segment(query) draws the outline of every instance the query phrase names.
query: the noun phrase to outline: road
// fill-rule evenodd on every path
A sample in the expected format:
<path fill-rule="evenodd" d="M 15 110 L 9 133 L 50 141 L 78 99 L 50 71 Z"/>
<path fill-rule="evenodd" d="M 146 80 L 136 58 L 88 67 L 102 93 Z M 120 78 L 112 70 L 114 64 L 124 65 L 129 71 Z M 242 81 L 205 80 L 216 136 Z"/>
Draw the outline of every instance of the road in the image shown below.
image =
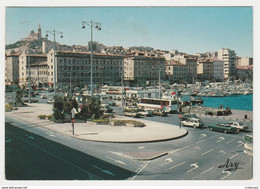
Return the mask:
<path fill-rule="evenodd" d="M 6 137 L 6 171 L 7 179 L 13 179 L 24 180 L 28 179 L 37 180 L 90 180 L 88 179 L 117 180 L 125 179 L 134 180 L 244 180 L 251 179 L 253 168 L 252 157 L 244 153 L 244 143 L 243 136 L 246 132 L 241 132 L 233 134 L 227 134 L 211 131 L 206 128 L 197 129 L 186 127 L 189 132 L 187 136 L 174 140 L 150 143 L 134 143 L 130 144 L 118 143 L 105 143 L 80 140 L 37 126 L 33 126 L 28 123 L 20 121 L 16 122 L 6 117 Z M 150 152 L 166 152 L 167 155 L 151 160 L 136 160 L 124 154 L 130 153 L 148 153 Z M 154 117 L 140 118 L 140 120 L 144 119 L 172 124 L 175 126 L 179 126 L 179 119 L 177 114 L 171 114 L 167 117 Z M 206 124 L 226 122 L 226 120 L 207 117 L 201 117 Z M 238 165 L 237 170 L 228 170 L 219 166 L 224 165 L 227 161 L 229 165 Z M 120 108 L 115 106 L 114 111 L 120 114 Z M 253 124 L 246 122 L 250 129 L 253 130 Z M 20 130 L 19 127 L 27 130 Z"/>
<path fill-rule="evenodd" d="M 86 154 L 53 141 L 44 138 L 40 136 L 16 127 L 9 123 L 6 123 L 5 127 L 6 131 L 5 144 L 5 161 L 6 179 L 9 180 L 120 180 L 129 178 L 133 173 L 127 170 L 111 164 L 92 156 Z"/>

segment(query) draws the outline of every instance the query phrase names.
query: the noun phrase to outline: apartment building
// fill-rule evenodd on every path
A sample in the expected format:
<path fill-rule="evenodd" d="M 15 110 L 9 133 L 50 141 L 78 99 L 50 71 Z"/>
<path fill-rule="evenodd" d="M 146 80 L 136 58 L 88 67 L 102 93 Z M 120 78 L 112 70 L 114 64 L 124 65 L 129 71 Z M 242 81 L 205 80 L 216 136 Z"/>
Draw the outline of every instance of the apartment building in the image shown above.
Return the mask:
<path fill-rule="evenodd" d="M 224 62 L 224 78 L 227 79 L 233 76 L 236 76 L 236 54 L 234 50 L 231 50 L 227 48 L 223 48 L 218 51 L 218 59 L 223 60 Z"/>
<path fill-rule="evenodd" d="M 30 69 L 31 75 L 31 81 L 32 85 L 34 85 L 38 86 L 42 85 L 46 86 L 48 82 L 48 68 L 47 61 L 43 61 L 41 62 L 37 62 L 31 65 Z"/>
<path fill-rule="evenodd" d="M 33 68 L 35 63 L 36 64 L 40 62 L 47 61 L 47 57 L 46 55 L 36 54 L 28 54 L 24 52 L 19 56 L 19 85 L 23 87 L 27 86 L 28 85 L 29 69 L 29 65 L 31 69 L 32 66 Z"/>
<path fill-rule="evenodd" d="M 253 81 L 253 65 L 249 65 L 245 66 L 239 66 L 235 67 L 237 68 L 237 75 L 238 79 L 243 80 L 241 81 L 250 80 L 248 81 Z"/>
<path fill-rule="evenodd" d="M 172 83 L 176 82 L 177 83 L 182 83 L 186 81 L 187 81 L 187 65 L 183 64 L 182 65 L 179 61 L 169 60 L 167 61 L 166 62 L 166 69 L 165 67 L 166 77 L 168 81 L 169 79 L 170 83 Z"/>
<path fill-rule="evenodd" d="M 91 57 L 90 53 L 86 52 L 56 51 L 55 59 L 56 63 L 56 80 L 57 88 L 67 88 L 70 86 L 77 87 L 84 87 L 91 84 Z M 93 83 L 95 86 L 104 84 L 111 85 L 120 85 L 122 77 L 123 71 L 123 56 L 115 55 L 110 55 L 97 53 L 93 53 Z M 54 52 L 52 49 L 47 55 L 48 80 L 49 85 L 54 85 Z"/>
<path fill-rule="evenodd" d="M 199 59 L 197 63 L 197 79 L 201 81 L 209 80 L 210 82 L 213 78 L 213 60 L 209 58 L 201 58 L 203 59 Z"/>
<path fill-rule="evenodd" d="M 5 55 L 5 80 L 6 84 L 17 83 L 18 85 L 19 79 L 19 58 L 20 54 L 13 52 L 10 53 Z"/>
<path fill-rule="evenodd" d="M 223 81 L 224 79 L 224 61 L 222 60 L 216 59 L 218 58 L 213 58 L 213 79 L 217 81 Z"/>
<path fill-rule="evenodd" d="M 129 55 L 124 58 L 124 80 L 127 85 L 132 86 L 145 86 L 148 84 L 158 84 L 159 79 L 159 75 L 160 75 L 160 79 L 163 80 L 165 79 L 165 58 L 161 57 L 149 56 L 144 55 L 146 54 L 140 54 L 139 52 L 139 55 Z"/>
<path fill-rule="evenodd" d="M 246 66 L 253 65 L 253 58 L 245 57 L 237 57 L 237 66 Z"/>

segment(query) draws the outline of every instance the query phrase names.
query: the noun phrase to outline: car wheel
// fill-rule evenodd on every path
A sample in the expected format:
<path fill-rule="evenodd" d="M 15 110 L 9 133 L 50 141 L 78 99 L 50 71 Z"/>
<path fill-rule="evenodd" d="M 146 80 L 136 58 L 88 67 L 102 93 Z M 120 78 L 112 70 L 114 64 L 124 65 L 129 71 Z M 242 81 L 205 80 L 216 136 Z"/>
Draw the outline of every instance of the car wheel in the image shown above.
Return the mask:
<path fill-rule="evenodd" d="M 134 115 L 132 115 L 132 118 L 134 118 Z"/>
<path fill-rule="evenodd" d="M 183 127 L 184 126 L 181 122 L 181 127 Z"/>
<path fill-rule="evenodd" d="M 237 133 L 238 132 L 241 130 L 237 129 Z"/>
<path fill-rule="evenodd" d="M 227 132 L 227 130 L 224 130 L 225 135 Z"/>
<path fill-rule="evenodd" d="M 193 125 L 193 128 L 196 128 L 196 125 Z"/>
<path fill-rule="evenodd" d="M 210 128 L 211 131 L 214 129 Z"/>

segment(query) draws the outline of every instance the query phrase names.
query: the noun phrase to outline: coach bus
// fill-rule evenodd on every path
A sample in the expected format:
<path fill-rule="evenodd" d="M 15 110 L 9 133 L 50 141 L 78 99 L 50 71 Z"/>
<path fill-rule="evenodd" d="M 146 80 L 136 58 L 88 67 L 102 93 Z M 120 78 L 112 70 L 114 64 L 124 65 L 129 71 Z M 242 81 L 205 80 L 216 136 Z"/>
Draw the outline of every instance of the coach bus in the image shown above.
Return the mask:
<path fill-rule="evenodd" d="M 146 98 L 141 98 L 139 103 L 137 103 L 137 105 L 139 108 L 152 109 L 160 109 L 170 113 L 176 113 L 178 108 L 177 104 L 177 100 L 158 99 Z"/>

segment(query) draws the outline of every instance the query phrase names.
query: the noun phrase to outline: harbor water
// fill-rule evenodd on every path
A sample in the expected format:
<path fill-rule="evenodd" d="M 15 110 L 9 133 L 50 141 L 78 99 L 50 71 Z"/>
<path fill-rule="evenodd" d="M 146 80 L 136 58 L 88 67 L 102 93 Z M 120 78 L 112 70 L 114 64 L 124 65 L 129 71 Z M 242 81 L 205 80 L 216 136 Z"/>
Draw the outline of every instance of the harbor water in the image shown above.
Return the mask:
<path fill-rule="evenodd" d="M 218 108 L 222 104 L 224 108 L 228 107 L 229 108 L 237 110 L 240 110 L 253 111 L 253 94 L 249 94 L 251 95 L 239 95 L 235 96 L 219 97 L 201 97 L 204 102 L 202 105 L 202 106 Z M 190 100 L 190 96 L 186 96 L 186 95 L 182 97 L 182 101 L 183 100 L 187 101 Z"/>

